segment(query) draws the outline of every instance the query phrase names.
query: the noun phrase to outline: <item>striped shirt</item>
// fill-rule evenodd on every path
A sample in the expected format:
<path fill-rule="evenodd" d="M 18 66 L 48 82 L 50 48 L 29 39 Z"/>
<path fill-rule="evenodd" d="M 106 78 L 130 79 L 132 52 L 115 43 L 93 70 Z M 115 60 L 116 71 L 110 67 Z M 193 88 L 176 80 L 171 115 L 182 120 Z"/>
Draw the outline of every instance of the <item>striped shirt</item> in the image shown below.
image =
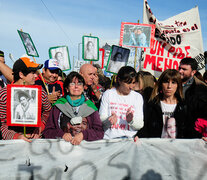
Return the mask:
<path fill-rule="evenodd" d="M 7 140 L 10 139 L 17 139 L 17 137 L 21 134 L 23 134 L 19 132 L 23 129 L 22 127 L 17 127 L 13 128 L 8 127 L 6 123 L 7 119 L 7 89 L 6 87 L 0 90 L 0 119 L 2 126 L 1 124 L 0 130 L 2 134 L 3 139 Z M 48 97 L 45 91 L 43 90 L 42 89 L 41 101 L 42 105 L 41 114 L 41 132 L 43 131 L 49 115 L 49 113 L 51 109 L 51 105 L 48 100 Z M 33 130 L 35 129 L 34 127 Z M 27 129 L 29 129 L 28 127 Z M 19 129 L 20 131 L 18 131 Z M 13 130 L 14 129 L 16 130 Z"/>

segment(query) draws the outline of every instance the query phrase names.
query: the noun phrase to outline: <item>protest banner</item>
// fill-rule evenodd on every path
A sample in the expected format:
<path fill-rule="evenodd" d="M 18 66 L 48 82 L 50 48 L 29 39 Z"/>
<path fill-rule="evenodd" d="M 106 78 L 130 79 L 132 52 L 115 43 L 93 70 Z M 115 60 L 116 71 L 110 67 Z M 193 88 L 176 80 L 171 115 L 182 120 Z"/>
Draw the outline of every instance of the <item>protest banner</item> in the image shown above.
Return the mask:
<path fill-rule="evenodd" d="M 25 142 L 24 140 L 5 140 L 0 142 L 0 153 L 1 167 L 0 169 L 1 179 L 8 179 L 12 180 L 23 179 L 55 179 L 62 180 L 66 179 L 79 180 L 122 180 L 126 179 L 135 180 L 170 180 L 175 179 L 179 180 L 184 179 L 196 180 L 207 179 L 206 164 L 207 160 L 206 151 L 206 142 L 200 139 L 176 139 L 144 138 L 140 138 L 138 142 L 134 143 L 133 139 L 124 139 L 102 140 L 90 142 L 82 141 L 80 145 L 76 146 L 61 139 L 37 139 L 32 141 L 32 143 Z"/>
<path fill-rule="evenodd" d="M 202 72 L 205 70 L 205 61 L 203 53 L 203 44 L 201 32 L 201 28 L 198 7 L 195 7 L 187 11 L 172 17 L 168 19 L 163 21 L 159 21 L 154 15 L 149 5 L 148 4 L 147 0 L 144 0 L 143 15 L 143 22 L 147 24 L 155 24 L 155 39 L 153 43 L 153 47 L 149 49 L 145 48 L 143 58 L 144 60 L 142 64 L 142 69 L 150 72 L 158 78 L 161 72 L 167 69 L 178 69 L 180 60 L 186 57 L 191 57 L 196 59 L 198 63 L 198 70 Z"/>

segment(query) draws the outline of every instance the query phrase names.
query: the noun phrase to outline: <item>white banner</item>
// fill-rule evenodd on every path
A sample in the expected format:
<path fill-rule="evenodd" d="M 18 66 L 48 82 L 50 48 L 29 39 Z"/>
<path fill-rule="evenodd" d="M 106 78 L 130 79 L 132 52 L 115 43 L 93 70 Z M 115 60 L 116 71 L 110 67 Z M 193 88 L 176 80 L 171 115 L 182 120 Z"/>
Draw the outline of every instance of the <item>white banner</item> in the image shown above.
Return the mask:
<path fill-rule="evenodd" d="M 103 140 L 91 142 L 82 141 L 79 146 L 74 146 L 64 140 L 52 139 L 43 139 L 33 140 L 32 144 L 21 140 L 0 140 L 0 159 L 1 163 L 0 170 L 0 180 L 8 179 L 13 180 L 22 179 L 26 180 L 33 179 L 51 179 L 96 180 L 122 180 L 120 179 L 143 180 L 153 179 L 160 180 L 185 179 L 196 180 L 207 179 L 207 154 L 206 156 L 207 148 L 206 143 L 200 139 L 179 139 L 174 140 L 166 139 L 141 139 L 136 143 L 131 139 L 127 139 Z"/>
<path fill-rule="evenodd" d="M 149 49 L 145 49 L 144 60 L 142 65 L 143 69 L 149 71 L 157 77 L 159 76 L 161 72 L 167 69 L 178 69 L 179 64 L 180 60 L 186 57 L 191 57 L 196 58 L 199 65 L 199 70 L 204 72 L 205 68 L 205 63 L 203 53 L 203 44 L 201 32 L 201 28 L 198 7 L 192 8 L 192 9 L 172 17 L 164 21 L 159 21 L 153 14 L 146 0 L 144 0 L 143 17 L 143 23 L 150 24 L 156 24 L 155 36 L 155 40 L 153 44 L 153 48 Z"/>

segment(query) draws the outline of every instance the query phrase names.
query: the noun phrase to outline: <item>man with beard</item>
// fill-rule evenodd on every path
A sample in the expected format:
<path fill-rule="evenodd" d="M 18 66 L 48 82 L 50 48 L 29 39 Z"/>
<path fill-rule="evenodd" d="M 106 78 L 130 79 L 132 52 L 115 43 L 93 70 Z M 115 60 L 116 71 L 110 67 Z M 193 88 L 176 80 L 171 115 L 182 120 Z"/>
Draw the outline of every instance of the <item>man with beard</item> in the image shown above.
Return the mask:
<path fill-rule="evenodd" d="M 186 132 L 186 137 L 189 138 L 197 138 L 201 137 L 201 133 L 200 135 L 195 129 L 195 122 L 198 118 L 202 118 L 207 120 L 207 88 L 206 84 L 194 76 L 197 70 L 198 66 L 197 61 L 193 58 L 185 58 L 180 61 L 179 71 L 181 76 L 183 87 L 183 91 L 184 99 L 186 104 L 187 120 L 188 122 L 186 123 L 187 127 Z"/>

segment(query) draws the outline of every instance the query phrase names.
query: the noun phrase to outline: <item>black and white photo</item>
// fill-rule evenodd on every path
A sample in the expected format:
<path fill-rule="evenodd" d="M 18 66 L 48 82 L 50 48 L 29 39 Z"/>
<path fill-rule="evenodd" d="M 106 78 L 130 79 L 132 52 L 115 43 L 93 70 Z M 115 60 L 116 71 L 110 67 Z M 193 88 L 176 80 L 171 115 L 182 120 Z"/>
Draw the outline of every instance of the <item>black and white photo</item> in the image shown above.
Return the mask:
<path fill-rule="evenodd" d="M 84 60 L 97 61 L 99 60 L 99 39 L 97 37 L 87 36 L 83 36 L 82 39 L 83 49 L 82 47 L 83 51 L 83 54 L 82 52 L 83 57 L 82 57 Z"/>
<path fill-rule="evenodd" d="M 28 56 L 30 56 L 39 57 L 38 53 L 31 38 L 29 34 L 18 30 L 18 32 L 22 41 Z"/>
<path fill-rule="evenodd" d="M 8 115 L 8 122 L 12 127 L 12 125 L 16 126 L 25 125 L 32 126 L 34 127 L 39 126 L 41 113 L 41 102 L 39 101 L 40 93 L 40 88 L 39 86 L 31 87 L 8 85 L 8 93 L 10 94 L 10 98 L 8 98 L 8 110 L 9 108 Z"/>
<path fill-rule="evenodd" d="M 49 48 L 49 57 L 53 59 L 56 59 L 59 64 L 60 69 L 64 71 L 66 70 L 70 70 L 71 69 L 71 65 L 70 60 L 68 48 L 67 46 L 55 46 L 57 47 L 53 47 Z"/>
<path fill-rule="evenodd" d="M 111 50 L 107 65 L 106 71 L 109 72 L 116 74 L 118 73 L 118 70 L 122 67 L 127 65 L 128 60 L 130 52 L 130 50 L 129 49 L 114 45 L 113 44 Z"/>

